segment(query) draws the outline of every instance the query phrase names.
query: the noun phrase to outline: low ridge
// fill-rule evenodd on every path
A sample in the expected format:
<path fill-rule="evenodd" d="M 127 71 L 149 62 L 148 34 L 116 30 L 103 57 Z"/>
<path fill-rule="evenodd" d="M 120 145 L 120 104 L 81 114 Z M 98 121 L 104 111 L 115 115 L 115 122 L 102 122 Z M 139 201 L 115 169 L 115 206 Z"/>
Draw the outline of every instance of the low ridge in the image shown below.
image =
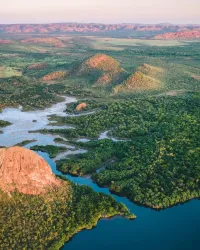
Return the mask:
<path fill-rule="evenodd" d="M 51 44 L 55 46 L 56 47 L 62 47 L 64 46 L 63 42 L 59 39 L 54 37 L 39 37 L 37 38 L 28 38 L 21 41 L 23 43 L 38 44 Z"/>
<path fill-rule="evenodd" d="M 67 74 L 66 72 L 62 71 L 54 71 L 56 72 L 51 72 L 44 76 L 42 78 L 43 81 L 47 81 L 58 80 L 64 78 Z"/>

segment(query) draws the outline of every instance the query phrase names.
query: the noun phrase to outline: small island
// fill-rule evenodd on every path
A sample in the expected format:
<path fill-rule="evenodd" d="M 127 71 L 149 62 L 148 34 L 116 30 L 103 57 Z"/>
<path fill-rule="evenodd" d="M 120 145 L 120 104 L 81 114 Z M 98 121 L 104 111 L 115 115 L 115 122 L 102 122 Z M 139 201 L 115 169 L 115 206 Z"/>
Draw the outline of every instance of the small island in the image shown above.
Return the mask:
<path fill-rule="evenodd" d="M 1 120 L 0 121 L 0 128 L 1 128 L 11 125 L 11 123 L 7 121 Z M 2 133 L 1 129 L 0 132 L 1 133 Z"/>

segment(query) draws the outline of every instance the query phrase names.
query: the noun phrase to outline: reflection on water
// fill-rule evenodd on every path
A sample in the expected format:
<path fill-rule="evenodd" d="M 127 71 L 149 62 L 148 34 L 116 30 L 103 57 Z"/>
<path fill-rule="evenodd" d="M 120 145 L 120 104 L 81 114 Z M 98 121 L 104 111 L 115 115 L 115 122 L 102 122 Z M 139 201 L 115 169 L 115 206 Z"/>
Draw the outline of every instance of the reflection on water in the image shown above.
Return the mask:
<path fill-rule="evenodd" d="M 67 158 L 67 156 L 73 155 L 86 153 L 88 151 L 83 149 L 79 149 L 77 150 L 68 150 L 68 151 L 63 153 L 63 152 L 57 155 L 53 160 L 56 161 L 60 160 L 64 158 Z"/>

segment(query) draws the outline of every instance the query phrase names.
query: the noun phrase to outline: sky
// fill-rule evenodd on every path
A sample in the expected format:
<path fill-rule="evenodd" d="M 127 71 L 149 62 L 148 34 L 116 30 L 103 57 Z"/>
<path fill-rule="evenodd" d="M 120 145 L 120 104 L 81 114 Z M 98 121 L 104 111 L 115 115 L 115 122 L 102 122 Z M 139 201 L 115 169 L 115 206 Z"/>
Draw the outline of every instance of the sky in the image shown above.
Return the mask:
<path fill-rule="evenodd" d="M 82 22 L 86 23 L 90 22 L 99 23 L 169 23 L 187 24 L 191 23 L 200 24 L 200 0 L 124 0 L 0 0 L 0 23 L 35 23 L 70 22 Z"/>

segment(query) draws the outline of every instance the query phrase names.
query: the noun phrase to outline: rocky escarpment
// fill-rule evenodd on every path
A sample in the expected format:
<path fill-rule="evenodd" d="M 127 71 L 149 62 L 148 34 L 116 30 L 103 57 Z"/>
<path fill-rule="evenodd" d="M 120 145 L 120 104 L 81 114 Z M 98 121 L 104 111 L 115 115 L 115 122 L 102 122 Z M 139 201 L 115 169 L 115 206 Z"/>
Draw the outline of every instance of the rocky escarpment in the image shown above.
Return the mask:
<path fill-rule="evenodd" d="M 173 39 L 200 39 L 200 31 L 196 30 L 191 30 L 193 31 L 189 30 L 191 31 L 185 31 L 175 32 L 171 32 L 156 36 L 153 38 L 158 39 L 168 40 Z"/>
<path fill-rule="evenodd" d="M 53 173 L 50 167 L 45 160 L 32 151 L 30 150 L 16 146 L 14 147 L 0 149 L 0 189 L 8 193 L 16 190 L 22 193 L 27 194 L 38 194 L 45 193 L 49 188 L 53 188 L 57 187 L 61 185 L 61 180 L 57 179 Z"/>

